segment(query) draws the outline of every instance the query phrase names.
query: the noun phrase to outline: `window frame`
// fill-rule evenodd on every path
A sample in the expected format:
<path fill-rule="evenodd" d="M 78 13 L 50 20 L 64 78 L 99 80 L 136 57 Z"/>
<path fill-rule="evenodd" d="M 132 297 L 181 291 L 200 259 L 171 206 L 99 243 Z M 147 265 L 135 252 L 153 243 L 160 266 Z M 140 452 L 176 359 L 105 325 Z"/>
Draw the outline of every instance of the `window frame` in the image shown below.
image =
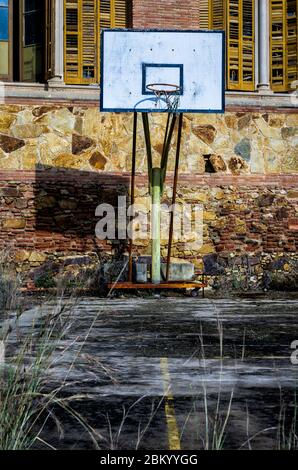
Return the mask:
<path fill-rule="evenodd" d="M 63 52 L 64 58 L 64 80 L 67 85 L 87 85 L 98 84 L 100 79 L 100 30 L 104 27 L 119 27 L 118 20 L 122 16 L 117 16 L 117 10 L 121 0 L 109 0 L 109 11 L 104 4 L 106 0 L 94 0 L 94 11 L 95 15 L 94 20 L 94 76 L 84 77 L 83 72 L 85 66 L 86 70 L 88 66 L 88 61 L 84 61 L 83 52 L 84 43 L 83 18 L 82 0 L 77 0 L 77 7 L 72 8 L 68 5 L 72 0 L 63 0 L 64 18 L 64 48 Z M 72 29 L 67 22 L 67 9 L 72 10 L 77 10 L 77 29 Z M 123 0 L 125 4 L 125 19 L 126 27 L 131 26 L 131 1 Z M 71 47 L 68 48 L 69 40 L 72 36 L 77 38 L 77 46 L 73 50 L 75 51 L 73 63 L 74 66 L 73 73 L 71 69 Z M 102 14 L 104 17 L 102 20 Z"/>
<path fill-rule="evenodd" d="M 223 29 L 226 33 L 226 91 L 254 92 L 257 86 L 256 67 L 256 33 L 257 29 L 256 25 L 255 16 L 257 5 L 257 0 L 252 0 L 252 20 L 251 29 L 252 35 L 250 41 L 248 36 L 244 37 L 243 33 L 245 20 L 245 0 L 238 0 L 237 18 L 236 24 L 231 13 L 233 1 L 229 0 L 203 0 L 200 10 L 199 25 L 202 21 L 202 27 L 210 29 Z M 245 47 L 251 47 L 251 52 L 250 56 L 252 81 L 246 81 L 244 78 L 245 62 Z M 234 58 L 238 65 L 237 71 L 238 75 L 238 80 L 234 82 L 231 78 L 231 70 L 233 69 L 232 60 Z M 233 39 L 231 33 L 232 29 L 232 25 L 238 24 L 238 37 Z M 230 45 L 237 44 L 237 48 Z M 235 56 L 235 49 L 238 51 Z"/>
<path fill-rule="evenodd" d="M 252 48 L 251 53 L 252 77 L 252 81 L 245 81 L 244 77 L 245 61 L 245 45 L 249 45 L 249 40 L 245 41 L 245 37 L 243 33 L 245 17 L 244 16 L 244 4 L 245 0 L 239 0 L 238 13 L 238 25 L 239 29 L 238 34 L 238 81 L 234 82 L 231 80 L 230 73 L 232 69 L 231 63 L 232 51 L 230 44 L 232 41 L 230 37 L 232 18 L 229 11 L 230 3 L 226 2 L 225 22 L 226 24 L 227 51 L 226 55 L 227 59 L 226 67 L 227 73 L 227 90 L 232 91 L 250 91 L 252 92 L 256 90 L 256 69 L 255 65 L 256 49 L 256 27 L 255 22 L 256 0 L 252 0 L 252 34 L 250 44 Z"/>
<path fill-rule="evenodd" d="M 269 0 L 269 17 L 270 51 L 270 85 L 272 90 L 277 93 L 285 93 L 294 91 L 291 87 L 291 82 L 289 82 L 288 66 L 289 52 L 289 37 L 288 32 L 289 28 L 288 7 L 288 0 L 279 0 L 282 7 L 281 15 L 283 20 L 282 33 L 282 38 L 280 41 L 280 45 L 282 54 L 283 68 L 282 67 L 283 74 L 281 78 L 282 83 L 275 83 L 274 70 L 278 70 L 274 65 L 274 57 L 273 53 L 278 45 L 278 41 L 274 41 L 273 29 L 274 21 L 274 6 L 277 2 L 277 0 Z M 296 65 L 298 68 L 298 0 L 296 0 L 296 41 L 297 45 L 296 50 Z M 298 71 L 297 76 L 296 80 L 298 80 Z"/>
<path fill-rule="evenodd" d="M 43 0 L 44 2 L 44 8 L 40 8 L 43 12 L 43 20 L 44 28 L 42 36 L 42 41 L 38 43 L 26 44 L 25 41 L 25 18 L 27 14 L 25 10 L 25 0 L 20 0 L 19 5 L 19 42 L 18 46 L 19 56 L 18 58 L 19 62 L 19 81 L 25 83 L 45 83 L 47 76 L 46 70 L 47 54 L 47 36 L 46 13 L 47 1 Z M 42 52 L 42 61 L 41 66 L 42 72 L 40 81 L 35 80 L 33 81 L 25 79 L 24 74 L 24 53 L 25 49 L 30 47 L 41 48 Z M 30 11 L 34 12 L 39 11 L 39 9 Z"/>
<path fill-rule="evenodd" d="M 12 81 L 13 79 L 13 0 L 8 0 L 8 54 L 8 74 L 0 74 L 0 80 L 3 81 Z M 7 41 L 2 41 L 5 42 Z"/>

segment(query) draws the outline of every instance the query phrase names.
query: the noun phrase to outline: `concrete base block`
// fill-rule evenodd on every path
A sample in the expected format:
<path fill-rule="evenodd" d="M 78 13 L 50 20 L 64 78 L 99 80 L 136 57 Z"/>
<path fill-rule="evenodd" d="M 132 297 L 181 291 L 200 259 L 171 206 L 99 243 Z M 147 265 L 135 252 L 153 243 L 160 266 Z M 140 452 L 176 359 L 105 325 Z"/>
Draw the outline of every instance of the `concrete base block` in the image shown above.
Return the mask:
<path fill-rule="evenodd" d="M 190 281 L 194 279 L 195 275 L 195 268 L 193 264 L 188 262 L 178 263 L 173 262 L 170 266 L 169 281 Z M 135 282 L 142 283 L 146 283 L 148 280 L 148 269 L 150 265 L 150 261 L 148 264 L 143 261 L 134 264 L 134 278 Z M 161 266 L 162 280 L 165 280 L 166 276 L 166 263 L 162 263 Z"/>
<path fill-rule="evenodd" d="M 140 283 L 146 283 L 148 280 L 148 273 L 147 275 L 148 269 L 148 265 L 145 263 L 135 263 L 134 266 L 134 278 L 135 282 Z"/>
<path fill-rule="evenodd" d="M 194 279 L 195 275 L 195 269 L 194 264 L 190 263 L 182 263 L 184 264 L 176 263 L 171 263 L 170 266 L 169 277 L 169 281 L 190 281 Z M 166 270 L 167 266 L 166 263 L 162 263 L 161 267 L 161 271 L 164 278 L 166 277 Z"/>

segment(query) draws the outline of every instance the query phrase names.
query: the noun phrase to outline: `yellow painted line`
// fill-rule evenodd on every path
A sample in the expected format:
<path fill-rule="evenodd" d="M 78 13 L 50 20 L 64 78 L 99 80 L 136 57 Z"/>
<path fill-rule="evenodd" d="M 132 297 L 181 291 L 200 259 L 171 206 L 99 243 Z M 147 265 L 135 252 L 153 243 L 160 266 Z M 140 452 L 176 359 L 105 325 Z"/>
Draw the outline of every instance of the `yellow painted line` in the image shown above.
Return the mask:
<path fill-rule="evenodd" d="M 168 436 L 169 450 L 181 450 L 180 437 L 176 418 L 175 414 L 174 403 L 174 398 L 171 391 L 170 375 L 169 373 L 168 358 L 161 358 L 160 363 L 163 378 L 165 399 L 165 413 L 167 425 Z"/>

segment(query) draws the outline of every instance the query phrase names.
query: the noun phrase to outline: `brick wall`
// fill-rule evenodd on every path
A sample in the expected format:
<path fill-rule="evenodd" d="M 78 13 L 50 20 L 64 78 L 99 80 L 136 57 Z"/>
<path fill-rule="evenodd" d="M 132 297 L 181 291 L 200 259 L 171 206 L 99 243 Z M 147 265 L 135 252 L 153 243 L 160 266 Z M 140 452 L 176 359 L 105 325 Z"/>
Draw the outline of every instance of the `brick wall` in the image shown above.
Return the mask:
<path fill-rule="evenodd" d="M 284 269 L 286 273 L 293 268 L 297 274 L 298 223 L 297 216 L 298 190 L 298 177 L 293 175 L 273 176 L 220 176 L 216 175 L 202 176 L 182 175 L 179 181 L 178 201 L 202 205 L 204 213 L 203 245 L 190 247 L 187 243 L 179 241 L 174 243 L 172 255 L 177 258 L 189 259 L 200 269 L 205 268 L 209 275 L 228 274 L 235 277 L 235 269 L 242 269 L 245 282 L 259 282 L 267 270 Z M 33 277 L 36 269 L 40 272 L 41 265 L 60 261 L 70 256 L 87 256 L 91 253 L 96 254 L 98 259 L 105 259 L 125 252 L 127 248 L 126 241 L 97 240 L 94 227 L 99 220 L 95 215 L 96 206 L 101 203 L 108 203 L 116 207 L 118 195 L 126 195 L 129 189 L 129 173 L 98 174 L 73 170 L 58 171 L 38 169 L 34 172 L 16 171 L 0 172 L 0 252 L 8 253 L 22 271 L 30 272 Z M 147 183 L 145 175 L 137 175 L 137 204 L 145 203 Z M 135 254 L 150 254 L 150 241 L 137 240 L 134 247 Z M 170 204 L 172 182 L 170 173 L 167 183 L 164 200 Z M 161 254 L 166 257 L 167 245 L 164 241 Z"/>
<path fill-rule="evenodd" d="M 198 29 L 199 17 L 199 0 L 162 0 L 158 1 L 150 0 L 138 0 L 133 2 L 133 27 L 136 28 L 185 29 Z"/>

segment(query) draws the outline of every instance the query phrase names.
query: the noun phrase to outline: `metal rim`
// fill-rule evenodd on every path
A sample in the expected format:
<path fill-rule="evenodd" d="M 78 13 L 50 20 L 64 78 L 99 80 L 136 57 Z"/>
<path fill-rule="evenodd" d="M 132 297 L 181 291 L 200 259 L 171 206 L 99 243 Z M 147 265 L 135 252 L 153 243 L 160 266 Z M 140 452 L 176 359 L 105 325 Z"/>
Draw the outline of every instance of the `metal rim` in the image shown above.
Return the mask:
<path fill-rule="evenodd" d="M 180 86 L 172 84 L 164 83 L 154 83 L 146 85 L 146 89 L 153 92 L 154 93 L 163 94 L 161 93 L 167 94 L 171 94 L 178 93 L 180 90 Z M 171 89 L 160 88 L 162 87 L 168 87 Z"/>

